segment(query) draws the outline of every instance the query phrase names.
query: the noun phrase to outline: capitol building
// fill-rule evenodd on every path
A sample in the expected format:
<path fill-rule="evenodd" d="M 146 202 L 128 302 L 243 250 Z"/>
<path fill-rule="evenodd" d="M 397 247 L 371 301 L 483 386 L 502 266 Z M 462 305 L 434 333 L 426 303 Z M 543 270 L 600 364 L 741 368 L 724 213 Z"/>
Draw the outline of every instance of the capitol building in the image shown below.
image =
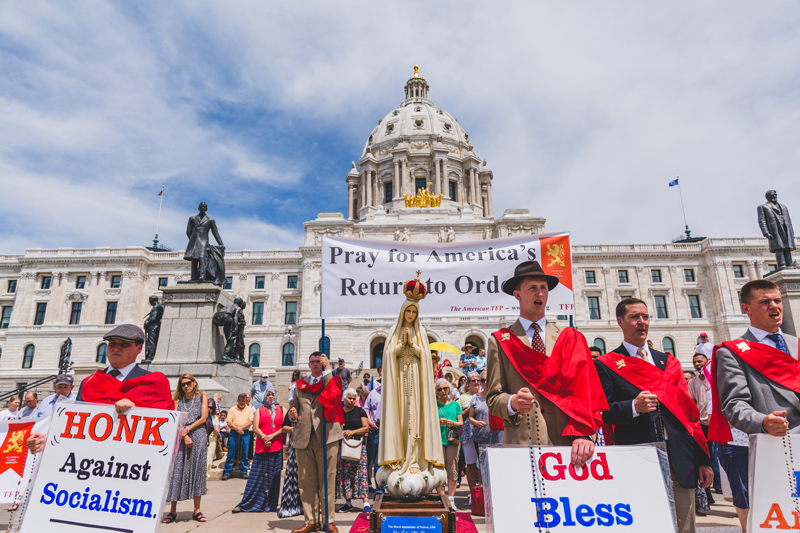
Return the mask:
<path fill-rule="evenodd" d="M 320 300 L 321 239 L 325 236 L 428 242 L 469 241 L 545 233 L 545 220 L 525 208 L 509 209 L 496 218 L 492 200 L 493 172 L 476 150 L 462 124 L 430 99 L 430 86 L 416 70 L 404 87 L 404 100 L 382 118 L 367 136 L 361 154 L 344 177 L 347 184 L 347 213 L 322 213 L 304 224 L 304 243 L 298 250 L 255 250 L 226 251 L 227 282 L 224 289 L 247 302 L 246 354 L 254 368 L 268 371 L 282 384 L 295 368 L 307 369 L 307 354 L 321 348 L 345 359 L 349 368 L 375 368 L 382 358 L 384 342 L 394 318 L 363 318 L 326 320 L 326 339 L 321 339 Z M 0 393 L 57 373 L 60 347 L 68 337 L 73 341 L 72 362 L 82 375 L 104 366 L 106 355 L 102 335 L 119 323 L 142 323 L 149 310 L 148 297 L 189 278 L 190 264 L 180 252 L 133 246 L 125 248 L 59 249 L 27 249 L 23 255 L 0 255 Z M 650 338 L 658 349 L 676 354 L 687 368 L 700 332 L 707 332 L 714 343 L 741 335 L 749 323 L 739 306 L 739 291 L 747 281 L 765 276 L 776 268 L 774 255 L 768 251 L 766 239 L 754 237 L 713 237 L 665 243 L 572 245 L 575 308 L 574 323 L 591 343 L 610 351 L 623 340 L 613 312 L 618 301 L 631 296 L 644 299 L 655 318 L 651 321 Z M 517 317 L 425 317 L 421 317 L 431 341 L 443 341 L 461 348 L 468 340 L 483 348 L 492 332 L 511 324 Z M 415 200 L 422 189 L 427 197 L 441 198 L 427 206 Z M 569 325 L 569 316 L 552 316 L 563 325 Z"/>

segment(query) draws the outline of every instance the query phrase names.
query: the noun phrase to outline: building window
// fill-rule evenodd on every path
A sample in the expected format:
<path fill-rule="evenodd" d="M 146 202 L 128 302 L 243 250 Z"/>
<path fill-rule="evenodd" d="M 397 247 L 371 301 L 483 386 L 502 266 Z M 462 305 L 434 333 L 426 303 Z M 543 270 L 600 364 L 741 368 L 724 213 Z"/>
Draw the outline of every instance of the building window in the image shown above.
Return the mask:
<path fill-rule="evenodd" d="M 107 343 L 102 343 L 97 347 L 96 356 L 96 362 L 102 364 L 107 364 Z"/>
<path fill-rule="evenodd" d="M 743 278 L 745 277 L 744 270 L 744 266 L 740 264 L 734 264 L 732 266 L 734 277 L 735 278 Z"/>
<path fill-rule="evenodd" d="M 686 282 L 694 282 L 696 281 L 694 269 L 690 268 L 686 268 L 685 270 L 684 268 L 684 277 Z"/>
<path fill-rule="evenodd" d="M 252 343 L 249 348 L 249 362 L 252 367 L 260 367 L 260 345 L 257 343 Z"/>
<path fill-rule="evenodd" d="M 17 280 L 9 280 L 7 286 L 7 292 L 10 293 L 15 293 L 16 291 L 17 284 Z"/>
<path fill-rule="evenodd" d="M 121 275 L 112 275 L 111 277 L 111 281 L 110 288 L 120 288 L 121 284 Z"/>
<path fill-rule="evenodd" d="M 297 302 L 286 302 L 285 309 L 285 324 L 296 324 L 297 314 Z"/>
<path fill-rule="evenodd" d="M 688 295 L 689 304 L 692 318 L 702 318 L 702 313 L 700 303 L 700 295 Z"/>
<path fill-rule="evenodd" d="M 24 355 L 22 365 L 22 369 L 28 369 L 32 368 L 33 361 L 35 353 L 35 346 L 32 344 L 30 344 L 25 347 L 24 351 Z"/>
<path fill-rule="evenodd" d="M 588 298 L 589 318 L 592 320 L 597 320 L 601 319 L 600 308 L 599 297 L 595 296 L 589 296 Z"/>
<path fill-rule="evenodd" d="M 105 324 L 115 324 L 116 315 L 117 311 L 117 306 L 118 302 L 107 302 L 107 308 L 105 318 Z"/>
<path fill-rule="evenodd" d="M 455 181 L 450 181 L 449 184 L 449 195 L 450 199 L 457 202 L 458 201 L 457 196 L 457 185 Z"/>
<path fill-rule="evenodd" d="M 82 309 L 82 302 L 73 302 L 71 307 L 70 320 L 70 325 L 76 325 L 80 323 L 80 317 Z"/>
<path fill-rule="evenodd" d="M 556 320 L 563 321 L 565 321 L 569 319 L 569 316 L 567 315 L 556 315 Z"/>
<path fill-rule="evenodd" d="M 629 279 L 628 272 L 627 270 L 619 270 L 618 273 L 618 277 L 619 283 L 629 283 Z"/>
<path fill-rule="evenodd" d="M 46 303 L 36 303 L 36 309 L 34 321 L 34 325 L 41 325 L 44 323 L 47 305 Z"/>
<path fill-rule="evenodd" d="M 771 273 L 773 273 L 777 271 L 777 264 L 772 263 L 768 263 L 768 271 Z"/>
<path fill-rule="evenodd" d="M 298 276 L 294 275 L 295 276 L 291 275 L 286 279 L 288 279 L 287 284 L 287 288 L 294 289 L 296 289 L 298 285 Z"/>
<path fill-rule="evenodd" d="M 294 366 L 295 352 L 295 348 L 294 344 L 290 343 L 286 343 L 283 347 L 282 352 L 282 366 Z"/>
<path fill-rule="evenodd" d="M 669 337 L 664 337 L 662 340 L 662 348 L 665 353 L 669 353 L 676 357 L 674 340 Z"/>
<path fill-rule="evenodd" d="M 158 278 L 158 285 L 159 289 L 162 289 L 168 286 L 168 278 L 164 277 L 160 277 L 162 278 Z"/>
<path fill-rule="evenodd" d="M 389 203 L 392 201 L 393 195 L 393 184 L 390 180 L 384 184 L 384 203 Z"/>
<path fill-rule="evenodd" d="M 327 356 L 330 357 L 330 338 L 326 336 L 326 337 L 320 339 L 319 344 L 319 350 Z"/>
<path fill-rule="evenodd" d="M 225 280 L 225 284 L 224 284 L 223 288 L 227 290 L 231 290 L 232 288 L 232 277 L 228 276 Z"/>
<path fill-rule="evenodd" d="M 256 276 L 255 279 L 255 289 L 264 289 L 265 283 L 265 276 Z"/>
<path fill-rule="evenodd" d="M 85 289 L 86 280 L 86 276 L 77 276 L 76 279 L 76 289 Z"/>
<path fill-rule="evenodd" d="M 601 351 L 604 355 L 606 352 L 606 345 L 605 341 L 601 338 L 595 338 L 593 342 L 593 345 L 601 350 Z"/>
<path fill-rule="evenodd" d="M 49 276 L 45 276 L 43 277 L 42 278 L 41 285 L 41 289 L 49 289 L 51 288 L 51 284 L 52 278 Z"/>
<path fill-rule="evenodd" d="M 662 280 L 661 270 L 659 269 L 652 269 L 651 272 L 651 278 L 653 283 L 660 283 L 664 280 Z"/>
<path fill-rule="evenodd" d="M 586 272 L 585 270 L 585 282 L 588 284 L 595 284 L 596 280 L 595 271 L 591 270 L 587 270 Z"/>
<path fill-rule="evenodd" d="M 2 309 L 2 315 L 0 318 L 0 329 L 7 329 L 10 323 L 10 319 L 13 307 L 11 306 L 4 306 Z"/>
<path fill-rule="evenodd" d="M 668 318 L 668 314 L 666 296 L 660 295 L 656 295 L 655 298 L 656 316 L 660 319 L 664 319 Z"/>
<path fill-rule="evenodd" d="M 252 321 L 252 325 L 262 325 L 263 323 L 264 302 L 253 302 Z"/>
<path fill-rule="evenodd" d="M 415 193 L 420 191 L 421 189 L 425 189 L 426 187 L 426 178 L 415 178 Z"/>

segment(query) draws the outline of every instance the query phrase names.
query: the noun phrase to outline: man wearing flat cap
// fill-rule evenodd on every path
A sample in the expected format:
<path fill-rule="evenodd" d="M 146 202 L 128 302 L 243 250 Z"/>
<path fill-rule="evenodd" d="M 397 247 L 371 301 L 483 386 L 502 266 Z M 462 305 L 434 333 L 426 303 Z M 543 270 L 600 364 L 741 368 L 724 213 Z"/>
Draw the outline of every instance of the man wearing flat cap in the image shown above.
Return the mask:
<path fill-rule="evenodd" d="M 72 392 L 74 385 L 74 379 L 72 375 L 62 373 L 57 376 L 54 382 L 54 389 L 55 393 L 49 396 L 42 401 L 39 406 L 39 417 L 45 417 L 50 415 L 56 403 L 65 401 L 70 402 L 76 400 L 76 395 Z"/>
<path fill-rule="evenodd" d="M 528 261 L 517 265 L 514 276 L 502 283 L 502 291 L 519 301 L 519 318 L 512 326 L 493 333 L 489 340 L 487 364 L 487 402 L 491 413 L 504 420 L 504 444 L 516 444 L 572 447 L 571 463 L 582 467 L 594 453 L 594 435 L 602 423 L 601 411 L 608 408 L 586 341 L 582 334 L 573 328 L 560 329 L 556 324 L 547 321 L 545 317 L 549 292 L 558 287 L 559 279 L 544 272 L 537 261 Z M 571 391 L 566 395 L 555 387 L 555 382 Z"/>

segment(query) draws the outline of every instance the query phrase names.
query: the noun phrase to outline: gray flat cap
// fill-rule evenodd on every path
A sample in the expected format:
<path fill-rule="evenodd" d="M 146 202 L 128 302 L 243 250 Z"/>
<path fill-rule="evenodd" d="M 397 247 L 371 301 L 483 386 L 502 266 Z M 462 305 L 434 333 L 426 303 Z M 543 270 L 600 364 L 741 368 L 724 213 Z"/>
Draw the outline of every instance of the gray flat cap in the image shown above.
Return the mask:
<path fill-rule="evenodd" d="M 139 344 L 143 344 L 145 339 L 144 331 L 139 327 L 134 324 L 123 324 L 114 328 L 103 336 L 104 341 L 112 338 L 116 338 Z"/>

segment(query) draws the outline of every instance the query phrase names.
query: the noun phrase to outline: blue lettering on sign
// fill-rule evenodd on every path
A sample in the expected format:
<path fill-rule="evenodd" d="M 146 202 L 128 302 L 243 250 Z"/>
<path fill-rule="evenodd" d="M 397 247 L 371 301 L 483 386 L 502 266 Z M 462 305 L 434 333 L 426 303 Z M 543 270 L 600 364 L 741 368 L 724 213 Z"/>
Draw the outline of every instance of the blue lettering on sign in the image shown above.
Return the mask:
<path fill-rule="evenodd" d="M 798 497 L 798 486 L 800 486 L 800 471 L 794 471 L 793 473 L 795 480 L 795 490 L 792 494 L 791 497 L 795 498 L 800 497 L 799 495 Z"/>
<path fill-rule="evenodd" d="M 88 486 L 84 492 L 77 491 L 70 493 L 65 490 L 58 491 L 58 484 L 50 482 L 45 485 L 40 502 L 46 505 L 55 504 L 62 507 L 68 504 L 73 508 L 79 507 L 86 509 L 86 503 L 90 495 L 91 499 L 88 509 L 95 511 L 124 514 L 147 518 L 154 518 L 152 501 L 125 497 L 120 498 L 120 491 L 116 491 L 113 495 L 110 490 L 106 490 L 104 494 L 105 505 L 101 506 L 101 494 L 91 494 Z"/>
<path fill-rule="evenodd" d="M 381 533 L 442 533 L 442 523 L 438 521 L 437 517 L 414 517 L 386 516 L 381 525 Z"/>
<path fill-rule="evenodd" d="M 594 507 L 584 504 L 573 506 L 569 497 L 562 497 L 557 500 L 553 498 L 531 498 L 532 503 L 536 504 L 537 518 L 534 527 L 541 528 L 554 527 L 559 525 L 566 526 L 576 526 L 591 527 L 595 526 L 608 527 L 613 525 L 628 526 L 633 525 L 633 517 L 630 504 L 620 503 L 614 505 L 601 503 Z"/>

